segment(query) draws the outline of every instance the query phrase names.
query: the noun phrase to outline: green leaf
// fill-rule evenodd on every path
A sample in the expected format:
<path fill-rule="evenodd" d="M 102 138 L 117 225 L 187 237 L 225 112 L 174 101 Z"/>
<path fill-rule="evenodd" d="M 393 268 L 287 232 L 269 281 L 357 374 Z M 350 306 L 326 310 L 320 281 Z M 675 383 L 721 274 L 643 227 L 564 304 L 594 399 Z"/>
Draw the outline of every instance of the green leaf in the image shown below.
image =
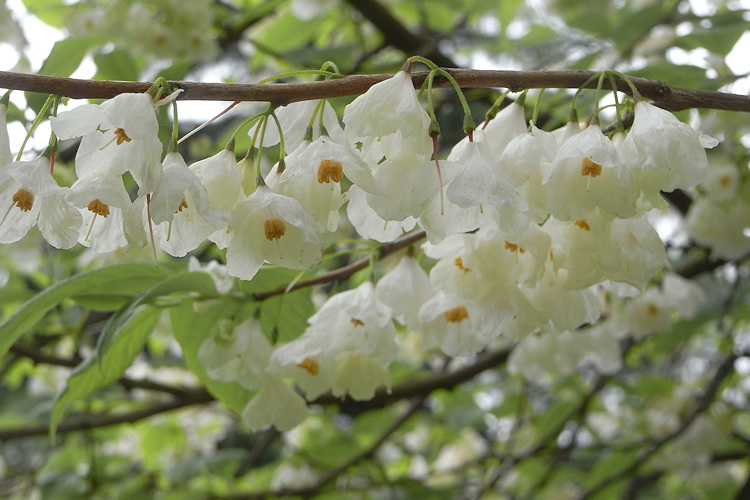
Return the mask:
<path fill-rule="evenodd" d="M 301 335 L 308 325 L 307 319 L 316 312 L 312 300 L 310 287 L 275 296 L 260 302 L 260 320 L 263 330 L 268 334 L 276 333 L 280 341 L 284 342 L 292 340 Z M 270 291 L 285 286 L 299 278 L 299 271 L 277 268 L 262 269 L 253 280 L 241 282 L 243 292 L 249 295 Z"/>
<path fill-rule="evenodd" d="M 102 38 L 96 37 L 87 37 L 83 38 L 67 38 L 56 42 L 39 70 L 39 74 L 43 75 L 63 77 L 68 77 L 78 68 L 84 57 L 91 49 L 105 42 Z"/>
<path fill-rule="evenodd" d="M 164 268 L 158 268 L 151 264 L 137 263 L 127 263 L 109 266 L 73 276 L 57 283 L 34 296 L 0 324 L 0 356 L 5 354 L 13 343 L 25 332 L 31 328 L 44 317 L 46 313 L 55 307 L 65 299 L 74 298 L 78 295 L 89 295 L 95 290 L 100 293 L 127 292 L 138 293 L 173 274 Z"/>
<path fill-rule="evenodd" d="M 170 310 L 170 315 L 174 337 L 180 345 L 188 368 L 192 371 L 211 394 L 233 411 L 240 414 L 253 394 L 236 383 L 220 382 L 210 378 L 198 360 L 198 351 L 203 341 L 209 337 L 213 328 L 221 319 L 233 317 L 242 304 L 234 300 L 224 299 L 206 309 L 196 311 L 194 304 L 187 302 Z"/>
<path fill-rule="evenodd" d="M 156 284 L 134 297 L 123 307 L 110 317 L 99 338 L 96 350 L 101 360 L 104 353 L 114 341 L 123 325 L 128 322 L 142 304 L 150 303 L 158 298 L 180 292 L 197 292 L 205 297 L 216 296 L 215 286 L 209 275 L 203 272 L 187 272 L 172 276 Z"/>
<path fill-rule="evenodd" d="M 141 73 L 142 65 L 126 50 L 116 49 L 107 53 L 98 53 L 94 55 L 94 61 L 97 67 L 97 72 L 94 79 L 105 80 L 113 80 L 134 81 L 139 79 Z"/>
<path fill-rule="evenodd" d="M 63 390 L 59 393 L 55 400 L 51 415 L 50 426 L 50 433 L 52 441 L 54 441 L 57 426 L 63 417 L 68 404 L 74 401 L 82 399 L 102 388 L 119 379 L 140 352 L 146 340 L 156 325 L 163 310 L 154 308 L 145 308 L 132 316 L 129 321 L 120 328 L 115 337 L 110 340 L 109 348 L 105 351 L 97 350 L 77 367 L 70 375 Z"/>
<path fill-rule="evenodd" d="M 55 28 L 63 28 L 63 18 L 70 12 L 71 7 L 61 0 L 23 0 L 23 4 L 26 9 L 40 20 L 45 23 Z"/>

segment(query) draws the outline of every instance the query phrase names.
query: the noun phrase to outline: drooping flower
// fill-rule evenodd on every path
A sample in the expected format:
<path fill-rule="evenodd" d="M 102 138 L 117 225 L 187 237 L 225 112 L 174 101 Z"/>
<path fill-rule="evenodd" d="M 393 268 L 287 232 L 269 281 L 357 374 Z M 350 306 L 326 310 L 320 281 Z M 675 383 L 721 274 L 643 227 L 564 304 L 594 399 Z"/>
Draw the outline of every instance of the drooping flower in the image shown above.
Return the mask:
<path fill-rule="evenodd" d="M 56 248 L 70 248 L 78 242 L 78 232 L 82 222 L 81 216 L 78 211 L 66 198 L 71 188 L 60 187 L 50 173 L 50 159 L 43 156 L 39 156 L 33 160 L 13 162 L 0 169 L 0 211 L 0 243 L 10 243 L 20 240 L 36 224 L 45 239 Z"/>
<path fill-rule="evenodd" d="M 621 159 L 617 148 L 601 131 L 597 125 L 590 125 L 586 130 L 571 137 L 561 145 L 554 160 L 550 163 L 542 164 L 543 182 L 546 186 L 546 205 L 549 212 L 560 220 L 573 221 L 585 218 L 591 214 L 597 207 L 614 216 L 624 218 L 633 217 L 636 212 L 636 201 L 640 194 L 640 189 L 633 174 L 628 167 Z"/>
<path fill-rule="evenodd" d="M 414 88 L 410 74 L 404 71 L 399 71 L 391 78 L 373 85 L 367 92 L 359 96 L 347 106 L 344 112 L 343 121 L 346 125 L 345 132 L 350 143 L 356 143 L 367 137 L 374 138 L 388 136 L 400 130 L 404 137 L 419 136 L 427 137 L 430 123 L 429 116 L 418 100 L 417 94 Z"/>
<path fill-rule="evenodd" d="M 83 136 L 75 160 L 77 177 L 120 175 L 129 171 L 139 186 L 139 195 L 153 192 L 161 172 L 161 161 L 162 145 L 158 137 L 158 123 L 154 109 L 154 100 L 148 93 L 121 94 L 101 104 L 87 104 L 50 118 L 52 129 L 60 139 L 67 139 Z"/>
<path fill-rule="evenodd" d="M 622 149 L 627 161 L 640 171 L 643 193 L 654 206 L 661 206 L 665 203 L 659 195 L 659 191 L 670 192 L 678 188 L 687 188 L 697 185 L 705 178 L 708 166 L 705 148 L 715 146 L 718 141 L 707 136 L 700 136 L 694 129 L 678 120 L 673 114 L 644 101 L 640 101 L 635 104 L 635 115 L 632 128 L 625 138 Z"/>
<path fill-rule="evenodd" d="M 232 237 L 227 249 L 227 267 L 231 275 L 248 280 L 254 276 L 265 260 L 292 269 L 308 269 L 320 261 L 321 247 L 319 231 L 314 221 L 304 210 L 297 200 L 274 192 L 266 186 L 259 186 L 256 191 L 245 200 L 237 204 L 230 218 L 229 227 Z"/>

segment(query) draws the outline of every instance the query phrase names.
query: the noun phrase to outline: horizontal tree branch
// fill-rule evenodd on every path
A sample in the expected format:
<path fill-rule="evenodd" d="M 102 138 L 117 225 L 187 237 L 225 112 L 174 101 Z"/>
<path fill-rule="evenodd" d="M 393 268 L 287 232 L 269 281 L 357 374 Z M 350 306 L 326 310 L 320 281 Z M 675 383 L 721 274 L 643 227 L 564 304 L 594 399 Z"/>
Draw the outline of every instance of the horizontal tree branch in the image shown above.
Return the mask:
<path fill-rule="evenodd" d="M 421 396 L 425 396 L 438 389 L 451 389 L 471 379 L 482 372 L 500 365 L 508 359 L 510 348 L 481 356 L 475 362 L 448 373 L 441 373 L 421 381 L 412 381 L 393 387 L 391 391 L 381 390 L 377 391 L 373 399 L 368 401 L 355 401 L 349 398 L 336 398 L 331 395 L 323 395 L 309 404 L 328 405 L 338 405 L 361 412 L 381 407 L 390 402 Z M 160 402 L 139 410 L 113 415 L 100 415 L 76 417 L 61 423 L 57 428 L 57 435 L 73 432 L 133 422 L 159 414 L 189 406 L 211 403 L 215 399 L 203 388 L 192 390 L 186 390 L 178 397 L 166 402 Z M 20 428 L 0 429 L 0 442 L 21 438 L 45 435 L 49 429 L 47 425 L 33 425 Z"/>
<path fill-rule="evenodd" d="M 389 74 L 352 75 L 330 80 L 300 83 L 243 84 L 174 81 L 169 83 L 175 88 L 183 90 L 179 100 L 250 101 L 269 102 L 280 105 L 298 101 L 356 95 L 362 94 L 373 85 L 394 76 Z M 152 84 L 148 82 L 98 81 L 8 72 L 0 72 L 0 88 L 52 94 L 79 99 L 92 98 L 112 98 L 119 94 L 145 92 Z M 461 87 L 494 87 L 507 88 L 515 92 L 537 88 L 579 88 L 597 73 L 593 71 L 515 71 L 447 69 Z M 664 82 L 632 77 L 631 81 L 642 95 L 659 103 L 662 107 L 673 111 L 692 108 L 703 108 L 750 112 L 750 96 L 702 90 L 691 90 L 671 86 Z M 421 86 L 428 72 L 417 72 L 413 74 L 414 86 Z M 623 79 L 616 78 L 618 90 L 630 94 L 630 89 Z M 449 82 L 444 78 L 435 78 L 435 87 L 449 87 Z M 597 81 L 587 83 L 586 88 L 596 88 Z M 610 82 L 605 80 L 602 87 L 610 89 Z"/>

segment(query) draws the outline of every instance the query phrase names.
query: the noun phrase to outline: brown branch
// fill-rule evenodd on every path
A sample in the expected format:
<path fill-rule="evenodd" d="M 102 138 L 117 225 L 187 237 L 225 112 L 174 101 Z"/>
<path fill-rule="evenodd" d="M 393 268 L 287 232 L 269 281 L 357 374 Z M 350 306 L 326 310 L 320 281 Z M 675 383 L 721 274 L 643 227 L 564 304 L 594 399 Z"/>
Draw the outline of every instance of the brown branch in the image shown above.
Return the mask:
<path fill-rule="evenodd" d="M 15 343 L 10 347 L 9 351 L 32 360 L 36 364 L 46 364 L 71 368 L 75 368 L 80 364 L 81 360 L 67 358 L 63 358 L 48 354 L 40 350 L 19 343 Z M 140 389 L 161 392 L 178 397 L 185 397 L 195 393 L 201 389 L 192 388 L 176 387 L 145 379 L 139 380 L 127 377 L 123 377 L 116 382 L 128 389 Z"/>
<path fill-rule="evenodd" d="M 81 417 L 61 423 L 57 428 L 57 435 L 75 431 L 81 431 L 127 423 L 131 423 L 162 413 L 197 404 L 206 404 L 213 401 L 213 397 L 203 390 L 199 390 L 190 395 L 165 402 L 157 403 L 141 409 L 114 415 L 98 415 Z M 0 430 L 0 442 L 21 438 L 45 435 L 49 430 L 48 425 L 42 425 Z"/>
<path fill-rule="evenodd" d="M 169 82 L 173 87 L 184 91 L 178 98 L 184 100 L 248 101 L 265 101 L 281 105 L 298 101 L 356 95 L 364 93 L 374 84 L 392 77 L 389 73 L 369 75 L 352 75 L 332 80 L 300 83 L 253 84 L 204 83 L 183 81 Z M 59 95 L 74 98 L 111 98 L 122 93 L 145 92 L 152 84 L 148 82 L 96 81 L 6 72 L 0 72 L 0 88 L 13 89 Z M 508 71 L 447 69 L 461 87 L 495 87 L 508 88 L 515 92 L 537 88 L 579 88 L 588 80 L 597 73 L 593 71 Z M 630 79 L 643 96 L 659 102 L 662 107 L 673 111 L 692 108 L 703 108 L 750 112 L 750 96 L 702 90 L 691 90 L 673 87 L 663 82 L 634 77 Z M 414 86 L 420 86 L 427 76 L 426 72 L 413 73 Z M 617 78 L 617 86 L 619 91 L 629 94 L 630 90 L 623 80 Z M 451 85 L 443 78 L 436 78 L 433 85 L 437 87 L 447 87 Z M 596 88 L 597 82 L 588 83 L 588 88 Z M 603 88 L 609 88 L 609 81 L 604 81 Z"/>
<path fill-rule="evenodd" d="M 341 399 L 328 395 L 322 396 L 309 404 L 357 406 L 360 411 L 365 411 L 382 406 L 389 402 L 427 395 L 438 389 L 451 389 L 458 385 L 471 379 L 480 373 L 504 363 L 510 354 L 510 349 L 481 356 L 476 362 L 449 373 L 441 373 L 423 381 L 409 382 L 395 387 L 390 391 L 378 390 L 371 401 L 355 401 L 348 398 Z M 186 390 L 180 397 L 167 402 L 158 403 L 143 409 L 116 415 L 88 416 L 71 419 L 60 424 L 56 430 L 59 435 L 65 433 L 134 422 L 158 414 L 193 405 L 206 404 L 215 400 L 205 389 Z M 45 424 L 11 429 L 0 429 L 0 442 L 21 438 L 46 435 L 49 429 Z"/>
<path fill-rule="evenodd" d="M 297 282 L 290 286 L 286 285 L 270 291 L 253 294 L 253 300 L 261 301 L 277 295 L 281 295 L 299 289 L 312 286 L 340 281 L 347 279 L 360 270 L 366 268 L 370 263 L 371 257 L 364 257 L 364 258 L 342 267 L 307 280 Z M 422 230 L 406 235 L 392 242 L 383 245 L 377 255 L 377 259 L 381 259 L 399 250 L 417 242 L 424 238 L 427 234 Z"/>
<path fill-rule="evenodd" d="M 454 67 L 458 66 L 455 62 L 440 51 L 436 41 L 419 36 L 413 33 L 406 27 L 382 5 L 374 0 L 345 0 L 348 4 L 358 11 L 379 30 L 383 37 L 384 42 L 408 55 L 415 54 L 422 54 L 440 66 Z"/>

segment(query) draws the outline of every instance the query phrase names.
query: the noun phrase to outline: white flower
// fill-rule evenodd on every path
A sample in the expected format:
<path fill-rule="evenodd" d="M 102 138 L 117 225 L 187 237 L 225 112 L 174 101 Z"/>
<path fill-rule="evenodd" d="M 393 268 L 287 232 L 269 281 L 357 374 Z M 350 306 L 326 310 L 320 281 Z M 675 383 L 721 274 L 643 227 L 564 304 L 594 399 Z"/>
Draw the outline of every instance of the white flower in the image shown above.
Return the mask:
<path fill-rule="evenodd" d="M 708 198 L 700 197 L 691 204 L 687 217 L 686 226 L 689 233 L 696 242 L 710 249 L 714 257 L 730 260 L 739 259 L 750 253 L 750 237 L 745 230 L 750 226 L 750 204 L 741 199 L 736 199 L 727 206 L 720 206 Z"/>
<path fill-rule="evenodd" d="M 449 183 L 446 190 L 446 196 L 448 200 L 463 208 L 468 208 L 479 206 L 483 210 L 492 210 L 493 218 L 499 227 L 506 231 L 517 233 L 523 232 L 526 228 L 528 220 L 520 214 L 528 208 L 525 202 L 508 182 L 499 177 L 497 164 L 484 142 L 470 142 L 456 152 L 452 152 L 448 159 L 462 166 L 462 168 Z"/>
<path fill-rule="evenodd" d="M 83 136 L 76 157 L 76 172 L 78 177 L 119 175 L 129 171 L 140 187 L 139 196 L 153 191 L 161 171 L 161 161 L 162 145 L 158 137 L 158 123 L 154 110 L 154 101 L 149 94 L 121 94 L 99 105 L 92 104 L 84 105 L 50 118 L 52 129 L 60 139 Z"/>
<path fill-rule="evenodd" d="M 614 144 L 603 134 L 598 126 L 590 125 L 586 130 L 569 138 L 561 145 L 553 162 L 542 165 L 543 181 L 546 186 L 546 205 L 549 212 L 560 220 L 571 221 L 582 219 L 590 215 L 597 207 L 617 217 L 626 218 L 634 216 L 636 212 L 636 201 L 641 193 L 632 173 L 622 161 Z"/>
<path fill-rule="evenodd" d="M 292 269 L 308 269 L 320 261 L 321 246 L 319 231 L 314 221 L 304 210 L 297 200 L 273 192 L 266 186 L 259 186 L 255 192 L 246 200 L 237 204 L 228 223 L 232 238 L 227 249 L 227 267 L 231 275 L 248 280 L 256 274 L 265 260 Z"/>
<path fill-rule="evenodd" d="M 418 319 L 418 313 L 421 306 L 435 294 L 430 284 L 429 277 L 413 256 L 405 255 L 397 265 L 378 281 L 375 289 L 378 299 L 391 308 L 395 319 L 415 331 L 421 329 L 421 324 Z"/>
<path fill-rule="evenodd" d="M 360 236 L 366 239 L 371 239 L 381 242 L 389 242 L 399 237 L 405 232 L 412 230 L 416 224 L 416 219 L 412 217 L 408 217 L 400 221 L 387 221 L 378 215 L 374 210 L 367 202 L 367 193 L 355 184 L 345 194 L 349 201 L 347 208 L 347 217 Z"/>
<path fill-rule="evenodd" d="M 644 195 L 656 206 L 663 203 L 657 192 L 661 191 L 670 192 L 678 188 L 687 188 L 699 184 L 705 177 L 708 166 L 704 145 L 709 146 L 716 143 L 703 140 L 695 130 L 680 121 L 671 113 L 644 101 L 640 101 L 635 104 L 635 116 L 633 125 L 623 144 L 623 151 L 629 164 L 641 170 Z"/>
<path fill-rule="evenodd" d="M 12 162 L 13 160 L 10 148 L 10 141 L 7 126 L 7 105 L 1 102 L 0 103 L 0 168 Z"/>
<path fill-rule="evenodd" d="M 79 242 L 85 246 L 89 246 L 99 253 L 107 253 L 126 245 L 127 241 L 124 235 L 124 218 L 123 211 L 129 209 L 131 205 L 131 201 L 120 176 L 88 176 L 77 180 L 71 188 L 68 198 L 79 210 L 83 218 L 79 233 Z"/>
<path fill-rule="evenodd" d="M 188 271 L 195 272 L 204 272 L 208 274 L 214 282 L 217 292 L 224 295 L 229 293 L 232 289 L 235 281 L 233 277 L 229 276 L 226 266 L 214 260 L 208 262 L 203 264 L 194 256 L 190 256 L 188 263 Z"/>
<path fill-rule="evenodd" d="M 284 145 L 287 152 L 297 149 L 307 135 L 307 129 L 321 101 L 300 101 L 277 108 L 275 112 L 281 126 L 284 139 Z M 344 131 L 341 126 L 337 115 L 332 106 L 326 101 L 322 108 L 323 116 L 323 125 L 330 140 L 340 144 L 345 144 Z M 265 148 L 279 143 L 279 137 L 278 128 L 273 118 L 269 118 L 263 142 Z M 323 136 L 318 125 L 320 115 L 316 115 L 313 124 L 313 140 Z"/>
<path fill-rule="evenodd" d="M 430 120 L 429 116 L 420 103 L 412 82 L 411 75 L 404 71 L 400 71 L 391 78 L 373 85 L 366 93 L 359 96 L 345 108 L 343 119 L 346 135 L 350 143 L 356 143 L 367 137 L 376 138 L 390 135 L 399 130 L 405 137 L 412 136 L 422 136 L 427 137 Z"/>
<path fill-rule="evenodd" d="M 279 378 L 273 378 L 264 383 L 256 395 L 248 403 L 242 413 L 243 420 L 251 429 L 256 431 L 268 428 L 272 425 L 281 431 L 289 431 L 304 421 L 309 412 L 305 399 Z"/>
<path fill-rule="evenodd" d="M 78 230 L 82 222 L 81 216 L 73 205 L 64 198 L 71 189 L 59 186 L 50 173 L 50 159 L 40 156 L 30 161 L 17 161 L 1 167 L 0 174 L 0 211 L 0 243 L 10 243 L 20 240 L 36 224 L 45 239 L 56 248 L 70 248 L 78 242 Z"/>

